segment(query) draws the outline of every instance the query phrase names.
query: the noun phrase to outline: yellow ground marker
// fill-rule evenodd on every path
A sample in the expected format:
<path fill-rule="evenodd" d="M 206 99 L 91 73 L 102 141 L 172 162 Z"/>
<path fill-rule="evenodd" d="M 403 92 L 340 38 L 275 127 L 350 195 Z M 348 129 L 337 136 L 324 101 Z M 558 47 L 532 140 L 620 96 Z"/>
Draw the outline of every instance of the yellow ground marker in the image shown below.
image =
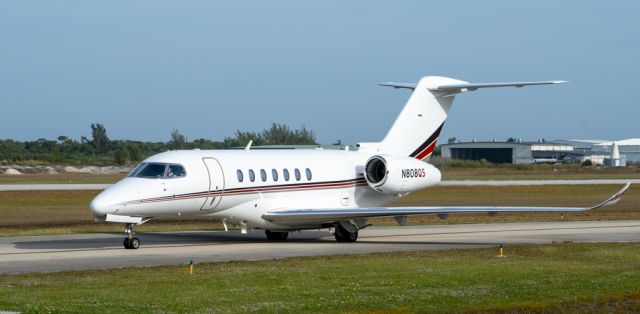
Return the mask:
<path fill-rule="evenodd" d="M 505 245 L 501 244 L 499 246 L 499 255 L 496 257 L 503 258 L 507 257 L 508 256 L 504 255 L 504 246 Z"/>

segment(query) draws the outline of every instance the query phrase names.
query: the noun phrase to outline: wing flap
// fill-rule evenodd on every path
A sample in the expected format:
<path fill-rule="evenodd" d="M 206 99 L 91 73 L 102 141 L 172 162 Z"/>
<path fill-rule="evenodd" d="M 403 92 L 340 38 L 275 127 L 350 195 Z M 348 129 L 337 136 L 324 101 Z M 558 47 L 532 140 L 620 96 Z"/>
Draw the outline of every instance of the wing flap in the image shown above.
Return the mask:
<path fill-rule="evenodd" d="M 510 212 L 579 212 L 591 210 L 614 204 L 620 199 L 630 186 L 630 183 L 626 183 L 620 190 L 603 202 L 591 207 L 560 207 L 510 206 L 506 207 L 502 206 L 444 206 L 422 207 L 387 207 L 365 208 L 343 209 L 334 208 L 328 209 L 313 209 L 279 210 L 273 211 L 263 214 L 263 218 L 268 221 L 279 224 L 328 223 L 351 219 L 362 218 L 417 215 L 434 214 L 443 215 L 457 213 L 487 213 Z"/>

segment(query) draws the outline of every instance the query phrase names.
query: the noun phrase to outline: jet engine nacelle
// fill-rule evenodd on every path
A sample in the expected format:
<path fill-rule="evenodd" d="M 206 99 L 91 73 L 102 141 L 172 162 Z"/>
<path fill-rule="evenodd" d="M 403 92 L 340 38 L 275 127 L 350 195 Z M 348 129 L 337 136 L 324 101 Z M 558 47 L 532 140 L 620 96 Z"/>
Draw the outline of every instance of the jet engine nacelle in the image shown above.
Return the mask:
<path fill-rule="evenodd" d="M 369 186 L 380 193 L 391 194 L 401 194 L 415 191 L 432 186 L 440 182 L 441 174 L 439 170 L 432 165 L 417 159 L 409 157 L 400 157 L 388 155 L 376 155 L 367 160 L 364 170 L 365 178 Z"/>

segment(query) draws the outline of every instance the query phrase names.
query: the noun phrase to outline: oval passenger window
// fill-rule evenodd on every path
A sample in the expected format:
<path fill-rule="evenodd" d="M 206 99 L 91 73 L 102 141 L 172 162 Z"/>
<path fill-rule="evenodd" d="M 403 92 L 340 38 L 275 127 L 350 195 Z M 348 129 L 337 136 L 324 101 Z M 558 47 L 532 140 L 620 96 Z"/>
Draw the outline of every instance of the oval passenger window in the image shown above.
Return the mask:
<path fill-rule="evenodd" d="M 243 176 L 244 178 L 242 170 L 238 169 L 237 172 L 237 176 L 238 182 L 243 182 Z"/>
<path fill-rule="evenodd" d="M 260 169 L 260 175 L 263 182 L 265 182 L 267 179 L 267 175 L 265 170 L 264 169 Z"/>

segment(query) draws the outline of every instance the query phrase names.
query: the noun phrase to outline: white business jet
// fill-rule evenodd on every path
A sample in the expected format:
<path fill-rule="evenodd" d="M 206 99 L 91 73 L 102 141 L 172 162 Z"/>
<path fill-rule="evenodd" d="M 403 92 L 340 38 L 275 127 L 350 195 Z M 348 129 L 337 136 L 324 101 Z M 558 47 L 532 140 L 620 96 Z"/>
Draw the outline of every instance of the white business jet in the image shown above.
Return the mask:
<path fill-rule="evenodd" d="M 445 77 L 429 76 L 421 79 L 417 84 L 401 83 L 383 83 L 379 85 L 412 90 L 411 96 L 384 139 L 380 142 L 358 143 L 356 151 L 311 149 L 307 150 L 251 150 L 249 145 L 243 150 L 184 150 L 164 152 L 147 158 L 125 178 L 100 193 L 91 203 L 90 207 L 97 221 L 124 223 L 127 236 L 123 242 L 126 249 L 138 249 L 141 240 L 135 236 L 134 227 L 153 219 L 186 217 L 221 220 L 226 230 L 229 223 L 240 227 L 243 234 L 250 229 L 264 229 L 268 240 L 284 241 L 292 230 L 331 228 L 337 242 L 356 242 L 358 230 L 368 226 L 367 218 L 393 216 L 400 225 L 405 225 L 408 215 L 437 214 L 443 216 L 454 213 L 541 212 L 571 212 L 584 211 L 615 203 L 628 188 L 629 183 L 607 200 L 591 208 L 571 207 L 499 207 L 489 206 L 421 207 L 383 207 L 388 203 L 413 192 L 438 184 L 441 178 L 440 170 L 428 163 L 456 94 L 484 88 L 558 84 L 564 81 L 520 82 L 475 84 Z"/>

